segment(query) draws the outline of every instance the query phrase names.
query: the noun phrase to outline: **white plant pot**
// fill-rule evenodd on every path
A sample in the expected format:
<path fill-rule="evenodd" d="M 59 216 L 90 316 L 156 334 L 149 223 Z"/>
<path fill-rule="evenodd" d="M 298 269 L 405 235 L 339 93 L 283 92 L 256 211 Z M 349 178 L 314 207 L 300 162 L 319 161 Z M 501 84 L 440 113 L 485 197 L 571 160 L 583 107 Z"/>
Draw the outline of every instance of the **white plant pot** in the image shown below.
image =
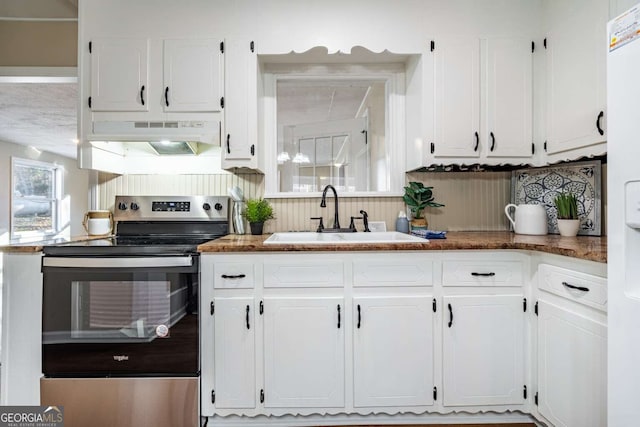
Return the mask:
<path fill-rule="evenodd" d="M 558 219 L 557 222 L 559 232 L 561 236 L 570 237 L 574 237 L 578 234 L 580 223 L 580 219 Z"/>

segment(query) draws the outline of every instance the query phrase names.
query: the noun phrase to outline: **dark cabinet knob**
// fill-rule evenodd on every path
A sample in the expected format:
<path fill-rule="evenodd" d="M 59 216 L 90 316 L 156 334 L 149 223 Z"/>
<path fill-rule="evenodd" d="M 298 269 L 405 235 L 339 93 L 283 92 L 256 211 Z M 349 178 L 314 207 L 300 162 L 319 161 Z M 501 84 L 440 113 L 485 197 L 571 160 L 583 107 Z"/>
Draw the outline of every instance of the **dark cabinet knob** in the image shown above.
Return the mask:
<path fill-rule="evenodd" d="M 222 204 L 218 203 L 217 202 L 214 206 L 214 209 L 217 211 L 221 211 L 223 207 Z"/>
<path fill-rule="evenodd" d="M 203 206 L 202 206 L 205 211 L 209 211 L 211 208 L 210 204 L 208 203 L 204 203 Z"/>
<path fill-rule="evenodd" d="M 137 203 L 133 202 L 132 202 L 130 206 L 131 209 L 135 211 L 137 211 L 139 209 L 139 205 Z"/>
<path fill-rule="evenodd" d="M 121 201 L 118 205 L 118 209 L 123 211 L 128 209 L 127 208 L 127 207 L 126 203 L 122 202 Z"/>

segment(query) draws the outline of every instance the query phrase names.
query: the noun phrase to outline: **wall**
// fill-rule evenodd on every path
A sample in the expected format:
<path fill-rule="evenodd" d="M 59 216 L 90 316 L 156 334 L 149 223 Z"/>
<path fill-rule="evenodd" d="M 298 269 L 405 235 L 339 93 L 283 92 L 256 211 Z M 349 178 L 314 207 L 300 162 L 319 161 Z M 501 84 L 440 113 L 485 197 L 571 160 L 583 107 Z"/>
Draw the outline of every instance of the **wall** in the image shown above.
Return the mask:
<path fill-rule="evenodd" d="M 7 66 L 26 67 L 30 66 L 51 67 L 75 67 L 77 63 L 77 22 L 8 21 L 4 20 L 0 22 L 0 66 Z"/>
<path fill-rule="evenodd" d="M 431 229 L 458 231 L 463 230 L 507 230 L 507 221 L 503 211 L 510 198 L 510 172 L 432 173 L 412 173 L 407 175 L 408 180 L 419 180 L 434 188 L 435 200 L 446 205 L 442 208 L 429 208 L 425 210 Z M 118 175 L 98 173 L 98 209 L 113 209 L 115 195 L 227 195 L 228 188 L 238 185 L 247 197 L 256 198 L 264 193 L 264 176 L 251 174 L 187 175 Z M 314 230 L 318 224 L 309 217 L 323 216 L 326 225 L 333 225 L 333 200 L 328 200 L 326 209 L 320 209 L 320 198 L 284 198 L 271 200 L 275 211 L 276 219 L 266 224 L 265 232 Z M 359 198 L 339 197 L 339 214 L 342 227 L 349 226 L 350 216 L 358 216 L 361 209 L 367 211 L 371 221 L 385 221 L 388 230 L 394 230 L 398 212 L 406 209 L 401 197 Z"/>
<path fill-rule="evenodd" d="M 45 152 L 37 153 L 26 146 L 0 141 L 0 244 L 5 244 L 9 241 L 10 220 L 11 168 L 11 158 L 16 157 L 58 164 L 64 166 L 63 190 L 65 199 L 67 200 L 71 221 L 62 233 L 73 236 L 85 234 L 82 224 L 83 216 L 88 206 L 89 184 L 89 171 L 77 169 L 76 160 Z"/>

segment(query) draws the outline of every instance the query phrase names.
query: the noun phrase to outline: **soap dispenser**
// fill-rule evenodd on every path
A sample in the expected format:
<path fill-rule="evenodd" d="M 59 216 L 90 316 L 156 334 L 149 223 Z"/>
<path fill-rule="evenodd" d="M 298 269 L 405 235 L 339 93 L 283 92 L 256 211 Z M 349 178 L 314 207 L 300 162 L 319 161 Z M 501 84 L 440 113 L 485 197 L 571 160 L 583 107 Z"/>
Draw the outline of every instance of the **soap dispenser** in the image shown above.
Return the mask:
<path fill-rule="evenodd" d="M 408 219 L 405 212 L 404 211 L 400 211 L 396 220 L 396 231 L 398 232 L 405 233 L 409 233 L 409 224 Z"/>

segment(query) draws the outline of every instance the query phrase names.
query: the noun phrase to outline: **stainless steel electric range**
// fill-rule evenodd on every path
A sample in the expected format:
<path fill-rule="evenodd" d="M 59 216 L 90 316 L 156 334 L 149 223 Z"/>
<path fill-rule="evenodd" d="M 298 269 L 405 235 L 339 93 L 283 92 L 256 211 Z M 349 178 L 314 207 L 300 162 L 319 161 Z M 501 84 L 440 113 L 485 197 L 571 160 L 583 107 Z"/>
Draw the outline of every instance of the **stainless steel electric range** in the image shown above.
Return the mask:
<path fill-rule="evenodd" d="M 229 201 L 227 197 L 196 196 L 118 196 L 114 202 L 115 237 L 45 247 L 43 251 L 42 366 L 44 377 L 41 382 L 41 404 L 65 406 L 65 426 L 178 426 L 198 426 L 199 362 L 199 262 L 198 245 L 229 233 Z"/>

